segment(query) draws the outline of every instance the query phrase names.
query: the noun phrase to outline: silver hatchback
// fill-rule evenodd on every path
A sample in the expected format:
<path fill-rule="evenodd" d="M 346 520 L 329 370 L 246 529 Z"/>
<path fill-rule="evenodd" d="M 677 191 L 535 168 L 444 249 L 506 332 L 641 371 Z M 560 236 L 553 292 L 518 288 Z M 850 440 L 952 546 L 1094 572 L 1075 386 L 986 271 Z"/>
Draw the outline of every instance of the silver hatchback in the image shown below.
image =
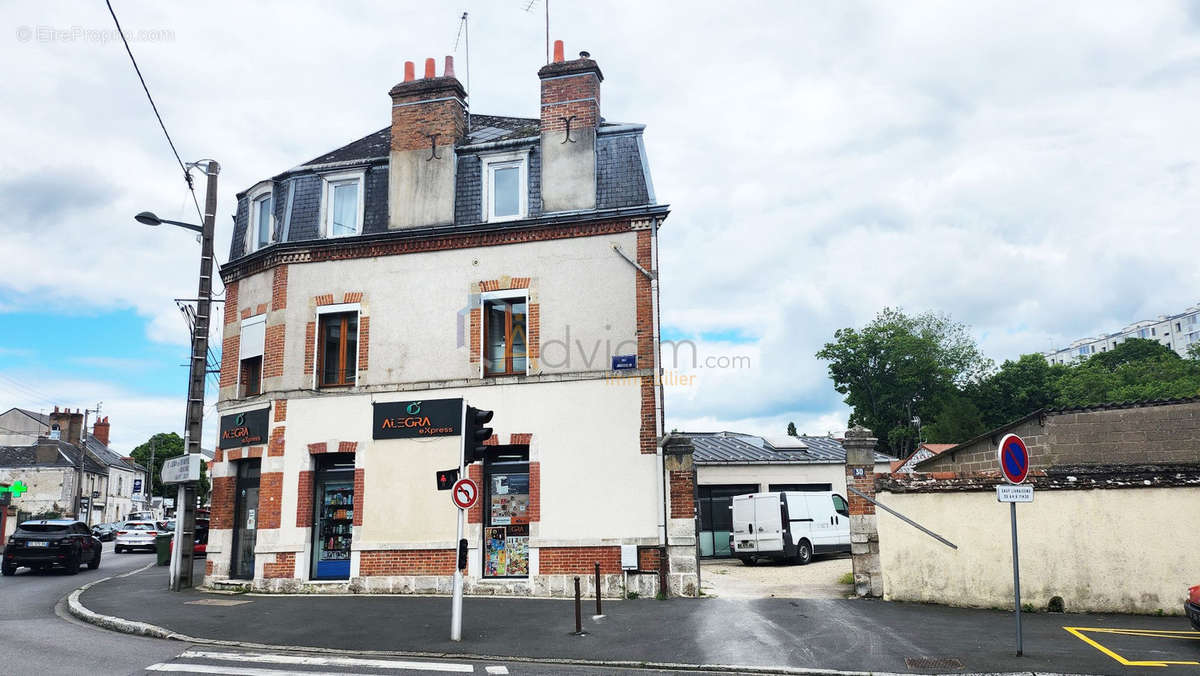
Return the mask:
<path fill-rule="evenodd" d="M 116 534 L 114 548 L 115 554 L 139 548 L 153 551 L 155 547 L 155 539 L 159 532 L 157 525 L 152 521 L 127 521 L 121 525 Z"/>

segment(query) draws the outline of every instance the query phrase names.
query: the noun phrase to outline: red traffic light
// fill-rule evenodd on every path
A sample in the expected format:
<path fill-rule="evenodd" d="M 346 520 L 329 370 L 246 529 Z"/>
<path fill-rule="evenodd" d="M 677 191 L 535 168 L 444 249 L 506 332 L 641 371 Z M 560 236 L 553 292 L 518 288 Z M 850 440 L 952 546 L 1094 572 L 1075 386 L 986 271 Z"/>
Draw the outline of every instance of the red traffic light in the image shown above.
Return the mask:
<path fill-rule="evenodd" d="M 458 479 L 459 475 L 458 469 L 451 469 L 436 472 L 437 490 L 441 491 L 446 490 L 450 490 Z"/>

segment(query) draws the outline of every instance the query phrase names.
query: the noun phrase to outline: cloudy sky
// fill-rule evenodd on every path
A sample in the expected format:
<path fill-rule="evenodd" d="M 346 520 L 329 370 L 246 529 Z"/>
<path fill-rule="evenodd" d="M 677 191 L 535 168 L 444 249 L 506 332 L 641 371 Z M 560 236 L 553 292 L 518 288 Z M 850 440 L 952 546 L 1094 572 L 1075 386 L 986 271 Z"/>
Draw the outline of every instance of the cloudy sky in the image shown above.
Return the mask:
<path fill-rule="evenodd" d="M 839 327 L 863 325 L 883 306 L 942 311 L 969 325 L 987 354 L 998 361 L 1185 308 L 1200 300 L 1200 124 L 1200 2 L 913 2 L 556 2 L 552 4 L 551 35 L 566 41 L 568 55 L 587 48 L 605 72 L 602 114 L 609 120 L 644 123 L 657 197 L 673 206 L 660 240 L 664 336 L 696 341 L 702 354 L 749 357 L 749 367 L 697 370 L 694 385 L 667 387 L 667 427 L 782 433 L 788 421 L 815 435 L 843 429 L 848 413 L 813 354 Z M 194 296 L 198 245 L 184 230 L 138 226 L 131 214 L 150 209 L 169 219 L 196 220 L 194 206 L 102 2 L 6 2 L 0 10 L 0 57 L 6 65 L 0 105 L 0 409 L 103 406 L 116 448 L 127 450 L 157 430 L 182 430 L 187 330 L 172 298 Z M 359 2 L 169 3 L 114 0 L 114 8 L 184 160 L 214 157 L 223 165 L 217 227 L 219 260 L 227 254 L 235 191 L 388 124 L 388 88 L 402 78 L 403 61 L 453 53 L 461 11 L 470 11 L 472 111 L 536 117 L 539 67 L 545 59 L 543 0 L 444 3 Z M 207 419 L 206 439 L 210 445 L 216 418 Z"/>

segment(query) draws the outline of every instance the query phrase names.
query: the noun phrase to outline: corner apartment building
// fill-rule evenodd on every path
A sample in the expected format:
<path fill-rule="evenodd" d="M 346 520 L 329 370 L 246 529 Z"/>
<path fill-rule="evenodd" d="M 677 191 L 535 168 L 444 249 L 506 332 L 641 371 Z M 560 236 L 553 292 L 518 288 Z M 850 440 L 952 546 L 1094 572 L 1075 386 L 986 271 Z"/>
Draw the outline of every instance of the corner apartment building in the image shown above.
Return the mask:
<path fill-rule="evenodd" d="M 663 569 L 673 594 L 695 594 L 694 476 L 663 459 L 658 343 L 657 233 L 669 209 L 656 202 L 642 138 L 643 125 L 610 123 L 601 117 L 601 69 L 586 53 L 567 61 L 556 42 L 555 60 L 540 69 L 540 116 L 525 118 L 472 114 L 449 56 L 440 76 L 429 58 L 422 78 L 407 61 L 404 80 L 389 91 L 391 125 L 240 192 L 229 262 L 220 269 L 226 288 L 220 396 L 221 440 L 213 462 L 207 585 L 248 584 L 257 589 L 430 593 L 448 591 L 454 570 L 456 511 L 447 492 L 437 492 L 435 474 L 459 464 L 458 400 L 495 412 L 493 445 L 485 461 L 468 467 L 483 494 L 468 514 L 467 592 L 545 596 L 573 593 L 572 579 L 601 564 L 604 594 L 621 594 L 623 556 L 637 555 L 629 590 L 654 595 Z"/>
<path fill-rule="evenodd" d="M 1042 353 L 1050 364 L 1068 364 L 1076 360 L 1085 359 L 1093 354 L 1110 350 L 1126 340 L 1132 338 L 1154 340 L 1173 350 L 1182 357 L 1187 357 L 1189 348 L 1194 344 L 1200 343 L 1200 304 L 1188 308 L 1182 312 L 1172 315 L 1160 315 L 1152 320 L 1141 320 L 1128 325 L 1117 332 L 1079 339 L 1062 349 Z"/>

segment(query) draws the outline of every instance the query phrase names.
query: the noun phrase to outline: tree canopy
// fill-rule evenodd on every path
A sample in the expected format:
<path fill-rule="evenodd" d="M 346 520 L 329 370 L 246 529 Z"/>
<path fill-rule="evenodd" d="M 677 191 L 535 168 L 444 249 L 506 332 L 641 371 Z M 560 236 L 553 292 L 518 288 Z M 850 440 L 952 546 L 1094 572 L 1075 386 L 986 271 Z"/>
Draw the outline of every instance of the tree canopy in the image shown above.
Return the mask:
<path fill-rule="evenodd" d="M 864 329 L 841 328 L 816 356 L 829 362 L 829 376 L 852 410 L 849 425 L 861 424 L 873 430 L 880 441 L 880 450 L 902 458 L 920 442 L 959 443 L 1042 408 L 1083 406 L 1115 402 L 1200 396 L 1200 347 L 1193 345 L 1187 360 L 1155 340 L 1128 339 L 1112 349 L 1071 364 L 1051 364 L 1040 354 L 1024 354 L 997 367 L 980 353 L 966 326 L 937 314 L 906 315 L 902 310 L 885 308 Z"/>

